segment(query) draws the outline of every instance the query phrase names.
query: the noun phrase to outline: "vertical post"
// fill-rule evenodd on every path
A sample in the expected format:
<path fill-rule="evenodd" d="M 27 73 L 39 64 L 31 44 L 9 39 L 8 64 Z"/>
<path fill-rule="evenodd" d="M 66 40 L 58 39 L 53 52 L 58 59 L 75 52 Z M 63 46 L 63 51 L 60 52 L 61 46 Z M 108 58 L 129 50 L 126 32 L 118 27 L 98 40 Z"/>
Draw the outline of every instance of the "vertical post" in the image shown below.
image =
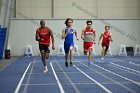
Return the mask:
<path fill-rule="evenodd" d="M 1 19 L 1 10 L 2 4 L 2 0 L 0 0 L 0 27 L 2 22 Z"/>
<path fill-rule="evenodd" d="M 99 0 L 97 0 L 97 16 L 99 20 L 101 18 L 100 14 L 101 10 L 100 12 L 101 8 L 101 1 Z"/>
<path fill-rule="evenodd" d="M 98 0 L 97 1 L 97 5 L 96 3 L 97 7 L 97 15 L 96 15 L 99 20 L 99 18 L 98 9 L 99 11 L 98 6 L 99 8 L 98 2 L 99 4 Z"/>
<path fill-rule="evenodd" d="M 52 18 L 55 18 L 55 0 L 52 0 Z"/>
<path fill-rule="evenodd" d="M 5 44 L 5 49 L 7 49 L 8 45 L 9 33 L 10 25 L 11 21 L 12 13 L 14 6 L 13 8 L 14 2 L 14 0 L 9 0 L 7 9 L 7 13 L 5 26 L 7 27 L 7 32 Z"/>
<path fill-rule="evenodd" d="M 16 7 L 17 3 L 16 5 L 16 0 L 13 0 L 14 4 L 13 5 L 12 17 L 15 18 L 16 18 Z"/>
<path fill-rule="evenodd" d="M 3 27 L 7 27 L 5 26 L 6 22 L 6 19 L 8 7 L 8 1 L 10 0 L 2 0 L 1 11 L 1 26 Z"/>

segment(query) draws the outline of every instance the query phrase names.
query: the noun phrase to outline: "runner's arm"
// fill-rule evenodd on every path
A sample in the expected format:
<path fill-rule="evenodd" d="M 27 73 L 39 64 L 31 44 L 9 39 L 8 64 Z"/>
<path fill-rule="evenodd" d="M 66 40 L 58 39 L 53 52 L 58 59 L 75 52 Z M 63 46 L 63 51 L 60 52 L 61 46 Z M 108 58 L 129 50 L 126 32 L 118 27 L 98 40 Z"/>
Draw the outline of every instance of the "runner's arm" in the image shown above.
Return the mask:
<path fill-rule="evenodd" d="M 110 33 L 110 41 L 113 42 L 112 35 L 112 33 Z"/>
<path fill-rule="evenodd" d="M 62 32 L 62 36 L 61 36 L 63 40 L 67 35 L 65 32 L 65 29 L 63 29 Z"/>
<path fill-rule="evenodd" d="M 99 44 L 101 39 L 103 35 L 103 32 L 99 38 L 98 44 Z"/>
<path fill-rule="evenodd" d="M 94 43 L 96 39 L 96 32 L 95 31 L 93 32 L 94 38 Z"/>
<path fill-rule="evenodd" d="M 84 40 L 85 39 L 84 36 L 84 29 L 83 29 L 81 34 L 81 38 Z"/>
<path fill-rule="evenodd" d="M 38 28 L 36 31 L 36 36 L 35 37 L 36 41 L 44 41 L 44 39 L 41 39 L 38 33 Z"/>
<path fill-rule="evenodd" d="M 54 36 L 52 31 L 49 27 L 49 30 L 52 42 L 52 49 L 54 50 L 55 49 L 54 44 Z"/>
<path fill-rule="evenodd" d="M 78 38 L 78 34 L 76 30 L 77 29 L 74 29 L 76 40 L 80 40 Z"/>

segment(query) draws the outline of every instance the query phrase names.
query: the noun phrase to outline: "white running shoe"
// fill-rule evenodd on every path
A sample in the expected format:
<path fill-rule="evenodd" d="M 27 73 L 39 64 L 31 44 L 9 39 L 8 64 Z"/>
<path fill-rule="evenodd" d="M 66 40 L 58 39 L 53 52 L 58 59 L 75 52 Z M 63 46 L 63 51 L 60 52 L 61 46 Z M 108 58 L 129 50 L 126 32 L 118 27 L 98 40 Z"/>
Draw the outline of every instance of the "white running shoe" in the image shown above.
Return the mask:
<path fill-rule="evenodd" d="M 103 60 L 105 58 L 102 57 L 101 59 Z"/>
<path fill-rule="evenodd" d="M 44 73 L 48 72 L 48 69 L 46 65 L 44 68 L 44 72 L 43 70 Z"/>

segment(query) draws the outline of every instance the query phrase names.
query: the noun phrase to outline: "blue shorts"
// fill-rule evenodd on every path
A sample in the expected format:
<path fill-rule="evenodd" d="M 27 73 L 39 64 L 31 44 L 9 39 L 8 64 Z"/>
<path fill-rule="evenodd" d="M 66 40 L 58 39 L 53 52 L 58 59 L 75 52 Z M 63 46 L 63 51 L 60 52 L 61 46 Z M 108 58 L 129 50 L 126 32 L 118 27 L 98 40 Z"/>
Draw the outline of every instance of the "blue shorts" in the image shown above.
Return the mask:
<path fill-rule="evenodd" d="M 65 53 L 69 53 L 69 52 L 71 46 L 74 47 L 74 44 L 73 43 L 69 44 L 65 44 L 64 42 L 64 47 Z"/>

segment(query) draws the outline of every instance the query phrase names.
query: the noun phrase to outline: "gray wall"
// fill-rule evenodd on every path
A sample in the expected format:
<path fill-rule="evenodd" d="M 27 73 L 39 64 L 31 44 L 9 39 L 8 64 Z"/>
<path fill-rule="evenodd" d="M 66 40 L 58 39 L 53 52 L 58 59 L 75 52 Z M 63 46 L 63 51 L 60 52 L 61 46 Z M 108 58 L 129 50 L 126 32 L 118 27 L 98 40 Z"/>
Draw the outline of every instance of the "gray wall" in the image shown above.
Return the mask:
<path fill-rule="evenodd" d="M 104 29 L 105 24 L 106 25 L 110 25 L 111 27 L 110 31 L 111 31 L 113 35 L 112 36 L 115 42 L 111 43 L 112 54 L 114 55 L 118 55 L 119 51 L 119 48 L 121 44 L 125 44 L 127 46 L 131 46 L 135 47 L 135 45 L 140 44 L 140 20 L 93 20 L 93 26 L 96 30 L 97 37 L 96 41 L 98 41 L 98 39 L 102 31 L 103 33 Z M 38 45 L 36 41 L 35 40 L 35 34 L 36 30 L 39 26 L 39 21 L 41 20 L 12 20 L 11 22 L 9 38 L 8 43 L 9 48 L 11 48 L 11 55 L 14 56 L 19 56 L 24 54 L 26 47 L 28 44 L 32 45 L 33 49 L 33 53 L 36 55 L 40 54 L 39 53 Z M 63 40 L 60 39 L 60 36 L 63 28 L 65 27 L 64 22 L 66 20 L 50 19 L 48 20 L 46 20 L 46 24 L 53 30 L 55 38 L 55 45 L 56 49 L 53 51 L 51 51 L 51 55 L 56 55 L 58 50 L 58 45 L 63 44 Z M 73 27 L 75 27 L 76 28 L 80 39 L 80 35 L 83 28 L 86 27 L 86 20 L 74 20 Z M 75 43 L 79 46 L 79 50 L 81 54 L 83 50 L 83 43 L 81 39 L 79 41 L 75 41 Z M 95 51 L 97 55 L 100 55 L 101 49 L 101 44 L 100 46 L 96 44 L 95 47 Z"/>

